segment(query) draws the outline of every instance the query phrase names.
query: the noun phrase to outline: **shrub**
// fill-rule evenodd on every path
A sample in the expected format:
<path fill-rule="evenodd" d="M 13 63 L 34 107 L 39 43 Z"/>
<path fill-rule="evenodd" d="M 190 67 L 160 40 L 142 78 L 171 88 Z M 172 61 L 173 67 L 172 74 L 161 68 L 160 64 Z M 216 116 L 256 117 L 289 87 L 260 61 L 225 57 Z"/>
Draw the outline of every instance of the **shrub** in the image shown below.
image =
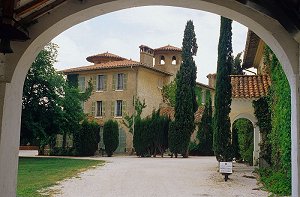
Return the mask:
<path fill-rule="evenodd" d="M 135 124 L 134 131 L 133 143 L 137 156 L 142 156 L 140 157 L 149 156 L 156 156 L 157 152 L 163 156 L 163 154 L 168 147 L 168 140 L 169 122 L 169 118 L 168 118 L 164 116 L 160 116 L 159 110 L 157 111 L 153 111 L 151 118 L 141 119 L 137 119 Z"/>
<path fill-rule="evenodd" d="M 94 121 L 90 122 L 89 122 L 86 120 L 84 120 L 81 125 L 81 127 L 79 131 L 75 132 L 74 137 L 74 141 L 75 155 L 80 156 L 89 156 L 94 155 L 95 151 L 97 150 L 99 141 L 100 141 L 100 137 L 99 133 L 100 129 L 99 125 L 95 122 Z"/>
<path fill-rule="evenodd" d="M 104 123 L 103 136 L 103 140 L 105 147 L 105 152 L 107 153 L 108 157 L 110 157 L 114 154 L 113 153 L 117 148 L 119 144 L 119 131 L 118 124 L 116 121 L 112 120 L 108 120 L 108 121 Z"/>
<path fill-rule="evenodd" d="M 266 189 L 271 192 L 275 194 L 283 196 L 287 196 L 291 195 L 291 175 L 286 173 L 282 171 L 276 171 L 272 170 L 269 168 L 260 168 L 258 171 L 258 172 L 260 176 L 260 180 L 263 184 L 265 188 Z"/>

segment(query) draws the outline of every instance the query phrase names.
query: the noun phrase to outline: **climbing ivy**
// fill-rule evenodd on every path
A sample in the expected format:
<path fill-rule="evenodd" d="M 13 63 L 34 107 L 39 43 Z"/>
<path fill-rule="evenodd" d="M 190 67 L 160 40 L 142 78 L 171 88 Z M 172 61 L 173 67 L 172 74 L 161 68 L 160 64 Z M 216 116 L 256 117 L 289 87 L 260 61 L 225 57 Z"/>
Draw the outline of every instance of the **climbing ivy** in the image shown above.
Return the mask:
<path fill-rule="evenodd" d="M 266 47 L 264 60 L 265 58 L 270 64 L 271 78 L 272 84 L 270 88 L 269 101 L 271 113 L 272 121 L 272 130 L 270 134 L 271 143 L 272 147 L 272 163 L 273 167 L 277 170 L 282 170 L 287 173 L 290 173 L 291 165 L 291 104 L 290 87 L 287 79 L 281 65 L 276 57 L 269 47 Z"/>
<path fill-rule="evenodd" d="M 258 123 L 262 131 L 263 136 L 263 140 L 266 140 L 266 146 L 262 146 L 267 148 L 266 152 L 271 165 L 270 168 L 260 170 L 261 180 L 270 191 L 281 195 L 290 195 L 291 191 L 291 94 L 289 84 L 281 65 L 275 55 L 269 47 L 265 47 L 264 54 L 264 64 L 269 68 L 272 85 L 271 84 L 268 96 L 262 100 L 254 102 L 255 113 L 258 120 Z M 265 118 L 261 118 L 264 114 Z"/>
<path fill-rule="evenodd" d="M 258 121 L 257 121 L 256 125 L 259 126 L 261 135 L 260 150 L 260 154 L 259 156 L 261 161 L 261 165 L 264 166 L 263 161 L 267 163 L 267 165 L 271 165 L 271 156 L 272 152 L 271 145 L 269 137 L 269 135 L 272 129 L 271 118 L 271 113 L 269 107 L 268 101 L 268 97 L 262 97 L 256 101 L 253 101 L 254 112 L 256 117 Z"/>

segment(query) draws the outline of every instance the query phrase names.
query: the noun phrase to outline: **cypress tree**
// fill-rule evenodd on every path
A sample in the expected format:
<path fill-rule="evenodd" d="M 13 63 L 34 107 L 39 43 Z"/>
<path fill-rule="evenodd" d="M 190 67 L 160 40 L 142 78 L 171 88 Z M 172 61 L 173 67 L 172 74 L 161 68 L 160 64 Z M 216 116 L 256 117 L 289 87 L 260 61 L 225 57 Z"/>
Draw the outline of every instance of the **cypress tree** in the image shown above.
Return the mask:
<path fill-rule="evenodd" d="M 193 55 L 196 55 L 198 47 L 196 43 L 196 39 L 193 22 L 189 20 L 186 25 L 184 33 L 183 43 L 182 50 L 182 62 L 179 71 L 176 76 L 177 87 L 176 91 L 175 114 L 175 122 L 171 124 L 172 128 L 170 132 L 170 140 L 175 140 L 172 142 L 170 142 L 170 151 L 176 154 L 181 153 L 184 157 L 188 157 L 188 146 L 190 141 L 190 137 L 194 129 L 194 114 L 198 108 L 196 100 L 195 92 L 196 80 L 196 67 L 195 63 L 193 59 Z"/>
<path fill-rule="evenodd" d="M 104 123 L 103 134 L 103 140 L 105 147 L 105 152 L 106 152 L 108 157 L 110 157 L 114 154 L 113 153 L 117 148 L 119 144 L 119 129 L 118 122 L 110 119 Z"/>
<path fill-rule="evenodd" d="M 209 93 L 207 98 L 206 101 L 205 108 L 203 114 L 201 118 L 201 122 L 199 124 L 199 128 L 197 134 L 197 138 L 199 141 L 199 146 L 198 144 L 200 156 L 201 155 L 213 155 L 213 138 L 212 119 L 212 103 L 211 99 L 210 92 L 207 93 Z"/>
<path fill-rule="evenodd" d="M 222 160 L 225 161 L 231 161 L 231 140 L 230 121 L 229 114 L 231 110 L 231 86 L 230 77 L 233 59 L 232 61 L 232 20 L 228 19 L 224 17 L 221 17 L 220 33 L 218 49 L 217 75 L 216 82 L 215 108 L 214 119 L 214 137 L 213 135 L 214 143 L 214 151 L 218 161 Z"/>

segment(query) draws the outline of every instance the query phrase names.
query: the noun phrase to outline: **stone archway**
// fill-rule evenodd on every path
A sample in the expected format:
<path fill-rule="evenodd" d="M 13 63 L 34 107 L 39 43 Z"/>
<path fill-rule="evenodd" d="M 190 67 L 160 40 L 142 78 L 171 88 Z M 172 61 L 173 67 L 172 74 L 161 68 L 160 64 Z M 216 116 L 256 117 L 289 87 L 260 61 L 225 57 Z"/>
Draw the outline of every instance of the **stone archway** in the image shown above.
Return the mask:
<path fill-rule="evenodd" d="M 260 132 L 259 128 L 256 124 L 257 120 L 252 114 L 246 113 L 242 113 L 238 115 L 231 120 L 231 128 L 233 128 L 233 123 L 239 119 L 246 119 L 250 121 L 252 123 L 253 127 L 253 137 L 254 143 L 253 141 L 254 146 L 253 153 L 253 165 L 255 166 L 259 165 L 259 155 L 260 149 L 259 145 L 260 139 Z"/>
<path fill-rule="evenodd" d="M 283 27 L 279 22 L 255 9 L 235 1 L 209 0 L 189 0 L 185 1 L 177 0 L 142 0 L 138 1 L 126 0 L 80 1 L 69 0 L 49 14 L 47 14 L 40 18 L 37 24 L 32 25 L 29 29 L 31 39 L 23 43 L 11 43 L 15 53 L 10 55 L 0 55 L 0 137 L 0 191 L 3 196 L 15 196 L 17 167 L 18 159 L 18 149 L 20 133 L 20 122 L 22 90 L 23 85 L 26 74 L 30 66 L 37 54 L 47 42 L 65 30 L 79 23 L 94 17 L 110 12 L 137 6 L 158 5 L 176 6 L 207 11 L 228 17 L 241 23 L 248 27 L 266 42 L 271 47 L 283 66 L 291 87 L 292 111 L 292 188 L 292 193 L 294 197 L 300 195 L 300 191 L 298 187 L 300 176 L 298 168 L 300 164 L 299 149 L 300 114 L 299 93 L 299 43 Z"/>

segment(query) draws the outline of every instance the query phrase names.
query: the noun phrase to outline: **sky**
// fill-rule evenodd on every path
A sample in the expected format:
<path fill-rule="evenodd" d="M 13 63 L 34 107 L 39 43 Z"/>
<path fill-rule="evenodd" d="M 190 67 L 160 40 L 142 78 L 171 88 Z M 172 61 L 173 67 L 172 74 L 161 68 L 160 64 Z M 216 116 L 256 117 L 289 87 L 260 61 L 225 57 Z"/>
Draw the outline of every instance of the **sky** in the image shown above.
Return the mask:
<path fill-rule="evenodd" d="M 108 52 L 121 56 L 128 59 L 139 61 L 139 45 L 146 45 L 152 48 L 158 48 L 169 44 L 181 48 L 184 30 L 187 21 L 192 20 L 194 24 L 198 47 L 197 55 L 194 57 L 197 67 L 197 82 L 208 84 L 207 74 L 216 72 L 217 50 L 219 36 L 220 20 L 220 16 L 210 13 L 202 11 L 190 9 L 164 6 L 147 6 L 127 9 L 106 14 L 81 23 L 65 31 L 51 41 L 59 45 L 58 54 L 58 61 L 54 67 L 59 70 L 81 66 L 90 65 L 86 60 L 87 56 Z M 232 33 L 233 55 L 243 51 L 245 47 L 246 37 L 248 28 L 236 22 L 233 22 L 232 29 Z"/>

